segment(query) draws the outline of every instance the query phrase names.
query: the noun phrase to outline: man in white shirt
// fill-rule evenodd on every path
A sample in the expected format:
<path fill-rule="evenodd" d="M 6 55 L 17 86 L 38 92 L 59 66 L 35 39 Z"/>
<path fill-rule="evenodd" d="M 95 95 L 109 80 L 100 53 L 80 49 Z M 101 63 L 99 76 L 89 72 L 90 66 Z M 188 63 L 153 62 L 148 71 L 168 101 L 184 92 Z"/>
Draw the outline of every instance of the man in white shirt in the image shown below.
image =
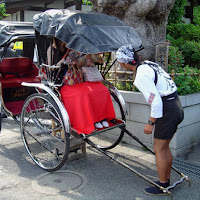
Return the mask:
<path fill-rule="evenodd" d="M 136 72 L 134 84 L 143 94 L 146 100 L 151 107 L 151 113 L 148 122 L 144 128 L 144 134 L 151 134 L 154 128 L 154 149 L 156 157 L 156 164 L 159 177 L 159 181 L 156 181 L 156 183 L 165 188 L 170 185 L 170 178 L 172 162 L 172 155 L 169 146 L 169 144 L 173 136 L 177 129 L 178 124 L 180 124 L 184 117 L 183 109 L 178 96 L 177 92 L 177 88 L 175 84 L 168 74 L 157 64 L 149 61 L 145 61 L 144 63 L 140 63 L 138 54 L 137 54 L 130 44 L 119 48 L 116 54 L 116 58 L 120 65 L 126 69 Z M 148 188 L 145 188 L 144 192 L 151 195 L 155 195 L 166 194 L 156 186 L 152 186 Z"/>

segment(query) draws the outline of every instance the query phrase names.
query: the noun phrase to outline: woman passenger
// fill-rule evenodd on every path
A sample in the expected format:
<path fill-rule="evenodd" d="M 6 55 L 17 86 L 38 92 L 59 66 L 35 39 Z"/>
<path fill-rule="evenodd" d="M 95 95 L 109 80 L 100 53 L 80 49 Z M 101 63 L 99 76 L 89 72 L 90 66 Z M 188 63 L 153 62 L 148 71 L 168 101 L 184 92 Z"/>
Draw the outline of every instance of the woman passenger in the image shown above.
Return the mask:
<path fill-rule="evenodd" d="M 76 51 L 67 49 L 65 53 L 61 49 L 61 53 L 56 54 L 61 58 L 57 65 L 64 63 L 68 69 L 64 76 L 64 85 L 60 90 L 62 101 L 68 113 L 72 127 L 79 133 L 89 134 L 95 130 L 95 128 L 100 129 L 109 126 L 109 121 L 115 118 L 115 113 L 109 91 L 101 82 L 83 82 L 83 77 L 81 67 L 84 66 L 90 66 L 94 65 L 94 62 L 103 62 L 102 56 L 98 55 L 93 55 L 91 54 L 87 55 L 83 55 Z M 62 41 L 60 45 L 63 50 L 66 44 Z M 54 54 L 55 55 L 57 51 L 55 51 Z M 54 47 L 56 49 L 58 48 Z"/>

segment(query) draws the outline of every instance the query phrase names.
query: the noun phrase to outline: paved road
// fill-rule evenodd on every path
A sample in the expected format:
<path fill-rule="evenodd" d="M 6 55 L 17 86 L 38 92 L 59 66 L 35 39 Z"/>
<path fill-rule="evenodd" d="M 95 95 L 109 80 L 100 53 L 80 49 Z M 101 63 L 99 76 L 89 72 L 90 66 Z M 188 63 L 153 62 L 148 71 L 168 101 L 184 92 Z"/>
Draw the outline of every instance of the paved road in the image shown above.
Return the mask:
<path fill-rule="evenodd" d="M 0 200 L 34 200 L 38 199 L 47 200 L 159 200 L 161 199 L 166 200 L 170 199 L 170 196 L 148 196 L 143 191 L 144 187 L 150 186 L 148 183 L 125 168 L 112 161 L 104 155 L 88 147 L 87 148 L 87 156 L 77 159 L 68 161 L 61 170 L 54 173 L 47 173 L 32 162 L 27 153 L 22 142 L 18 125 L 12 120 L 12 119 L 8 118 L 3 120 L 3 125 L 2 132 L 0 135 Z M 131 146 L 123 144 L 113 150 L 116 156 L 121 155 L 120 159 L 141 173 L 145 174 L 153 180 L 157 179 L 157 175 L 155 165 L 155 160 L 154 156 L 142 150 L 142 148 L 134 148 Z M 185 181 L 172 190 L 173 196 L 173 200 L 200 200 L 200 195 L 199 191 L 200 179 L 194 176 L 190 176 L 191 182 L 190 188 Z M 191 157 L 194 162 L 200 163 L 199 153 L 197 154 L 194 149 L 192 153 L 186 156 L 188 161 Z M 172 183 L 181 177 L 173 171 L 172 176 Z M 74 154 L 69 157 L 74 158 Z"/>

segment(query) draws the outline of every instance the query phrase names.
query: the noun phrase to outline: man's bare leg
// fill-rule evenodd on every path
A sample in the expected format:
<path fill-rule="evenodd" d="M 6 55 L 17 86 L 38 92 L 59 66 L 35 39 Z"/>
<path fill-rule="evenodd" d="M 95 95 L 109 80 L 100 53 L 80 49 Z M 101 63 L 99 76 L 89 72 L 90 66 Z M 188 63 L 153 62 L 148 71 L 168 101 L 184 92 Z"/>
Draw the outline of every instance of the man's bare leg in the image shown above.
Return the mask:
<path fill-rule="evenodd" d="M 170 178 L 172 163 L 172 156 L 171 151 L 169 147 L 170 140 L 154 139 L 154 149 L 156 157 L 156 164 L 159 177 L 160 182 L 162 183 L 166 183 Z"/>

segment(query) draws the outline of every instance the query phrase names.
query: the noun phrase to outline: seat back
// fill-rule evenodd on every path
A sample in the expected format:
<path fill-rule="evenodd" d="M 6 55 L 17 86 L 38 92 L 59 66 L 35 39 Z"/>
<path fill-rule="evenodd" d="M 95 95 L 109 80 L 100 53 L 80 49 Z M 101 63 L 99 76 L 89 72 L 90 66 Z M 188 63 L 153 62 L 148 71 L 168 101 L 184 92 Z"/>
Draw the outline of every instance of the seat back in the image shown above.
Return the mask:
<path fill-rule="evenodd" d="M 25 87 L 20 84 L 23 82 L 40 82 L 40 79 L 37 77 L 38 73 L 38 69 L 32 62 L 32 60 L 26 57 L 16 57 L 12 58 L 4 58 L 2 62 L 0 64 L 0 73 L 1 91 L 2 103 L 5 109 L 14 115 L 17 115 L 21 113 L 21 110 L 25 99 L 30 95 L 35 92 L 35 88 L 33 88 Z"/>
<path fill-rule="evenodd" d="M 31 60 L 31 59 L 24 57 L 14 57 L 12 58 L 4 58 L 2 62 L 0 64 L 0 72 L 2 76 L 11 75 L 15 75 L 26 74 L 32 70 L 33 68 L 33 64 Z"/>

